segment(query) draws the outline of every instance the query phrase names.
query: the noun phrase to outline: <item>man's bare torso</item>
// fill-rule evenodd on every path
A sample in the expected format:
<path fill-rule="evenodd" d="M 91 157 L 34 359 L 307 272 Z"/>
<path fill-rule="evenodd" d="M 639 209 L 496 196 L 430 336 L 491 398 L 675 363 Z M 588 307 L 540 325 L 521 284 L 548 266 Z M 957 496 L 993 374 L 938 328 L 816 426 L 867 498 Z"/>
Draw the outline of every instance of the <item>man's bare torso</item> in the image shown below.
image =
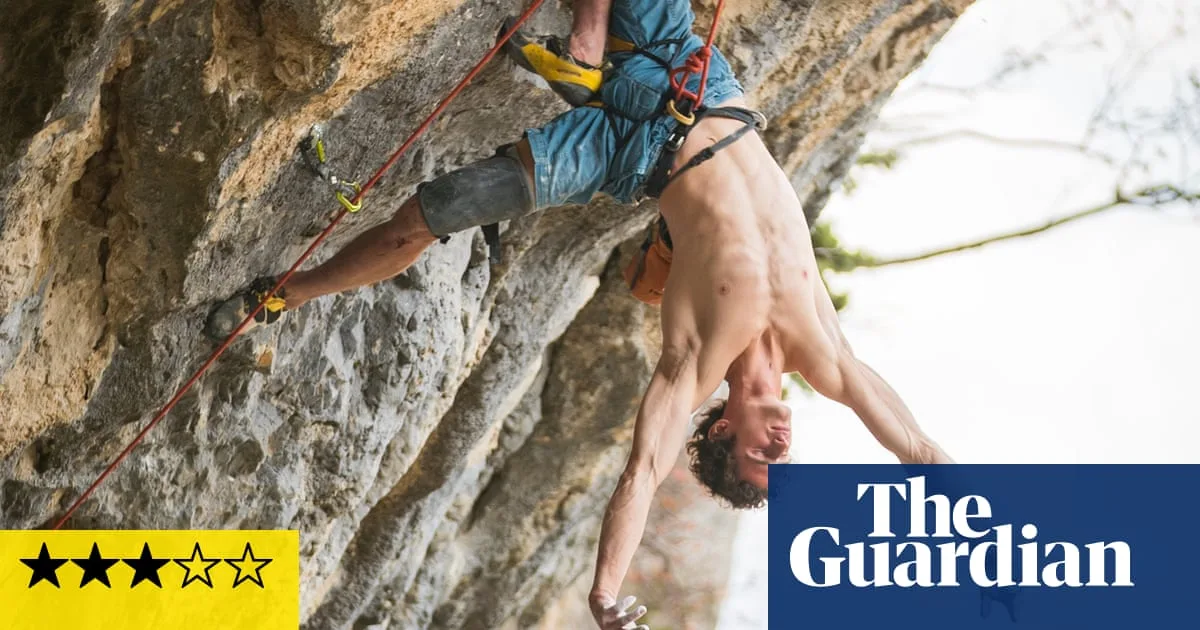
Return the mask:
<path fill-rule="evenodd" d="M 805 215 L 794 189 L 757 134 L 749 134 L 673 182 L 661 198 L 660 208 L 670 227 L 674 246 L 674 258 L 663 306 L 664 342 L 687 345 L 682 336 L 696 333 L 704 342 L 706 357 L 701 357 L 701 382 L 715 387 L 724 375 L 731 357 L 736 358 L 754 343 L 763 343 L 784 363 L 783 371 L 803 371 L 807 363 L 834 352 L 822 323 L 834 311 L 818 274 Z M 677 157 L 677 169 L 695 154 L 741 127 L 742 122 L 713 116 L 699 121 Z M 724 105 L 745 105 L 739 99 Z M 714 339 L 721 347 L 710 347 Z"/>

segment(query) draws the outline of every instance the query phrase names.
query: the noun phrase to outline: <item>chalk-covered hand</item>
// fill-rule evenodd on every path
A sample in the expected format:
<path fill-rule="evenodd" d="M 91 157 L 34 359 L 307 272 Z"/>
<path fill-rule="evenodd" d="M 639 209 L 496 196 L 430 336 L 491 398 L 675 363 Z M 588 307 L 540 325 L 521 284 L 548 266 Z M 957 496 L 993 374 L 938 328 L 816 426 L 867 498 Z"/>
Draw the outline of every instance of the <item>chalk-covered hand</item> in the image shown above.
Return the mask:
<path fill-rule="evenodd" d="M 646 606 L 641 606 L 631 609 L 636 600 L 634 596 L 627 596 L 618 604 L 612 595 L 605 593 L 593 593 L 589 600 L 590 609 L 596 622 L 601 630 L 650 630 L 646 624 L 636 624 L 637 620 L 647 613 Z"/>

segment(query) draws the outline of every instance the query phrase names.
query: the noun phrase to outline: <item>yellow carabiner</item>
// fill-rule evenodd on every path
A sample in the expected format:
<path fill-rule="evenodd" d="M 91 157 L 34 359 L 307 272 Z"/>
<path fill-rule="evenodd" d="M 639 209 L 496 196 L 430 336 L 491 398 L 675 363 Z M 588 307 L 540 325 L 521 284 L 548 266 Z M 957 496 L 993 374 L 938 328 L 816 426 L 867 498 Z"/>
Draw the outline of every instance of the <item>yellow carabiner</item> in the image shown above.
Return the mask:
<path fill-rule="evenodd" d="M 343 207 L 350 213 L 355 213 L 361 210 L 363 203 L 360 199 L 357 203 L 352 202 L 351 198 L 347 197 L 344 191 L 340 189 L 335 192 L 336 198 Z M 356 182 L 346 183 L 346 186 L 352 187 L 356 197 L 361 190 L 360 184 Z"/>
<path fill-rule="evenodd" d="M 696 120 L 695 114 L 691 113 L 686 116 L 677 109 L 674 99 L 670 99 L 667 104 L 666 109 L 667 113 L 673 117 L 683 125 L 690 126 L 694 124 Z"/>
<path fill-rule="evenodd" d="M 315 146 L 318 159 L 320 164 L 325 164 L 327 160 L 326 155 L 325 146 L 322 138 L 318 136 L 316 140 Z"/>

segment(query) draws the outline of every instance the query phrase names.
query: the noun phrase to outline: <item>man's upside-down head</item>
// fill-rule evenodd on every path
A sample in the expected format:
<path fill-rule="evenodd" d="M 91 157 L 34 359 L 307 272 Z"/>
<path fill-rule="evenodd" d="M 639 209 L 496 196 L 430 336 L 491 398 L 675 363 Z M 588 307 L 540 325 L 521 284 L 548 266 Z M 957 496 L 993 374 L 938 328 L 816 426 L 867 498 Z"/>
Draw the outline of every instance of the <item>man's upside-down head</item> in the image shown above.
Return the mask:
<path fill-rule="evenodd" d="M 731 402 L 719 399 L 697 414 L 697 428 L 687 446 L 690 459 L 689 469 L 713 495 L 737 509 L 759 508 L 765 505 L 767 497 L 767 473 L 769 464 L 787 462 L 790 443 L 790 409 L 779 400 L 757 399 Z"/>

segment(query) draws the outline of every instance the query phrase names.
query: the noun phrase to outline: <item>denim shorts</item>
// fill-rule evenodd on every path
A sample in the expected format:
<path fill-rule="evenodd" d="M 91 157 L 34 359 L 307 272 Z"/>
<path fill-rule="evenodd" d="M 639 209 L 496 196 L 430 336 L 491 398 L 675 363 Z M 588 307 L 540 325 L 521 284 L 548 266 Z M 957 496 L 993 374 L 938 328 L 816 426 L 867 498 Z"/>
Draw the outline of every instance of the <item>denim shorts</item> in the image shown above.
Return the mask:
<path fill-rule="evenodd" d="M 610 53 L 613 68 L 606 74 L 600 97 L 606 107 L 580 107 L 564 113 L 542 127 L 526 131 L 535 165 L 536 208 L 588 203 L 597 192 L 605 193 L 625 204 L 641 199 L 643 187 L 676 123 L 674 119 L 664 113 L 670 87 L 667 69 L 647 56 L 634 53 Z M 643 48 L 676 67 L 704 43 L 691 29 L 695 18 L 689 0 L 613 0 L 609 34 Z M 712 106 L 745 93 L 723 55 L 714 46 L 703 105 Z M 699 76 L 693 76 L 687 88 L 695 92 L 699 87 Z M 654 44 L 663 40 L 683 40 L 672 43 Z"/>

